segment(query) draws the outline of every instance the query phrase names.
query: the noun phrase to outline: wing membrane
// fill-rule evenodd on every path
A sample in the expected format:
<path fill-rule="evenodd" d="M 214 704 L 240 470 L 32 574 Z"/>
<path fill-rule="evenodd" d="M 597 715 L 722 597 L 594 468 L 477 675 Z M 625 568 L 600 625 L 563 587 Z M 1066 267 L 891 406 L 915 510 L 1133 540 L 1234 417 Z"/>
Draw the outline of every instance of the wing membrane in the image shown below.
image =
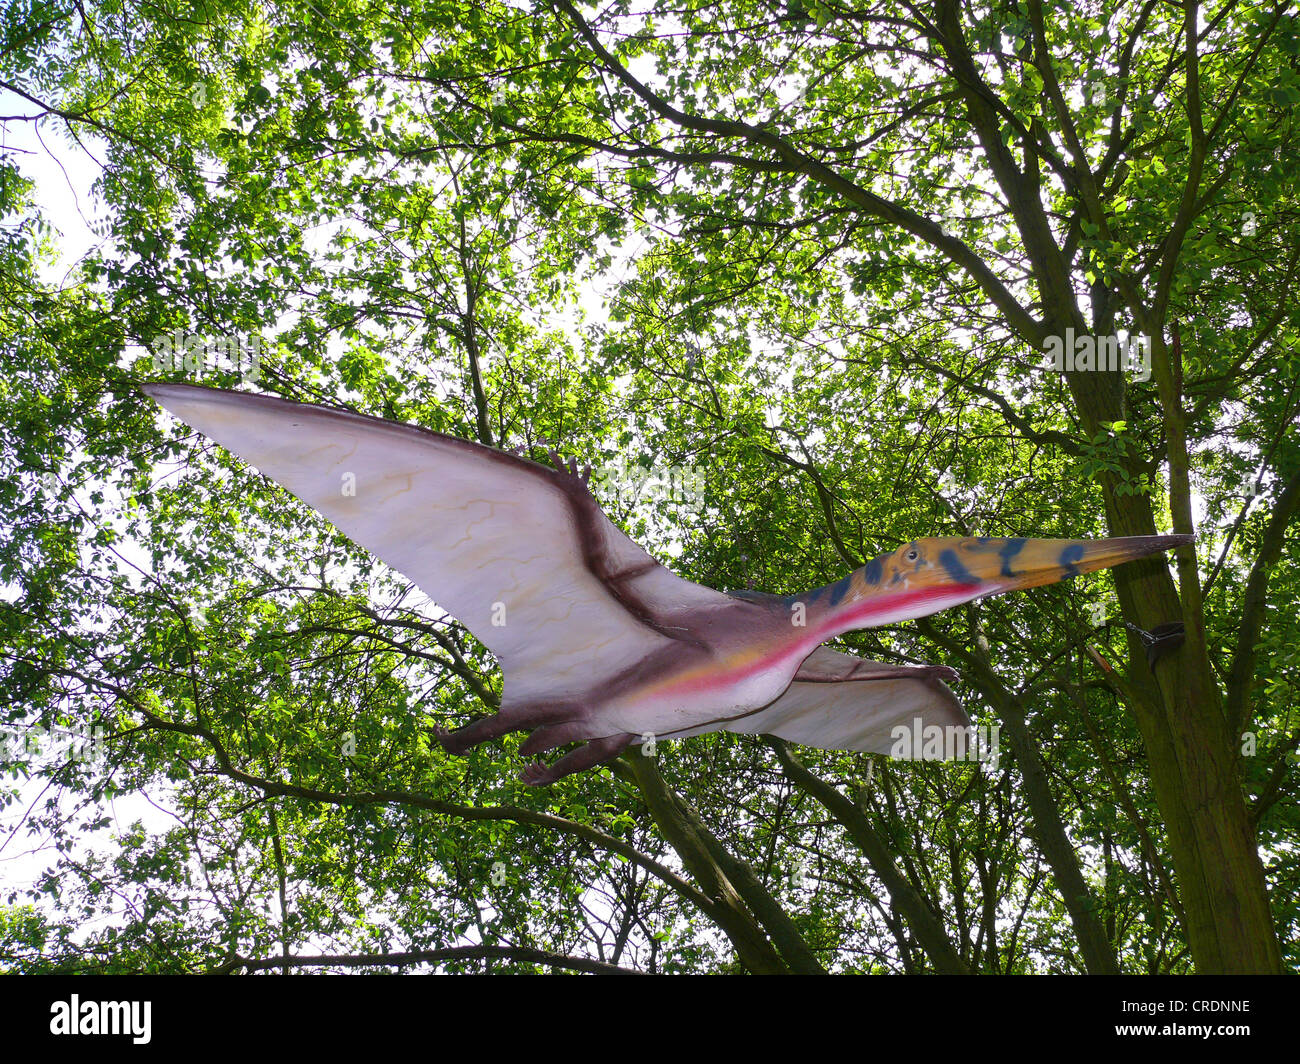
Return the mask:
<path fill-rule="evenodd" d="M 894 744 L 893 729 L 900 724 L 910 727 L 918 716 L 923 725 L 969 727 L 970 720 L 953 693 L 938 677 L 952 672 L 931 667 L 899 667 L 820 647 L 807 658 L 787 689 L 778 699 L 757 711 L 719 723 L 685 730 L 669 737 L 676 738 L 719 730 L 748 734 L 771 734 L 800 744 L 823 749 L 889 753 Z"/>
<path fill-rule="evenodd" d="M 418 584 L 439 606 L 459 619 L 497 656 L 506 679 L 502 707 L 532 699 L 558 700 L 587 690 L 673 643 L 672 629 L 660 630 L 676 610 L 709 604 L 725 606 L 727 597 L 674 576 L 607 520 L 578 478 L 488 447 L 414 427 L 331 408 L 187 385 L 152 385 L 144 390 L 180 419 L 217 441 L 328 518 L 345 534 Z"/>

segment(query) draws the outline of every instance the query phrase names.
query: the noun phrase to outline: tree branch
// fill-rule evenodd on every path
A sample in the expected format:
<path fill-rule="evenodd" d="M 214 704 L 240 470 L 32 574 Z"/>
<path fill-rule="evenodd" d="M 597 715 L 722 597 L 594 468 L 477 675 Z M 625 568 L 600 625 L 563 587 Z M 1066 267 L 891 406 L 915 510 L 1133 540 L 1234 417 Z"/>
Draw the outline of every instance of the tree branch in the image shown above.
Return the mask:
<path fill-rule="evenodd" d="M 471 959 L 496 959 L 541 965 L 593 974 L 642 975 L 646 973 L 593 959 L 555 953 L 532 947 L 481 944 L 469 946 L 380 954 L 304 955 L 257 959 L 235 956 L 208 971 L 209 975 L 227 975 L 241 970 L 248 973 L 282 967 L 336 967 L 405 966 Z"/>

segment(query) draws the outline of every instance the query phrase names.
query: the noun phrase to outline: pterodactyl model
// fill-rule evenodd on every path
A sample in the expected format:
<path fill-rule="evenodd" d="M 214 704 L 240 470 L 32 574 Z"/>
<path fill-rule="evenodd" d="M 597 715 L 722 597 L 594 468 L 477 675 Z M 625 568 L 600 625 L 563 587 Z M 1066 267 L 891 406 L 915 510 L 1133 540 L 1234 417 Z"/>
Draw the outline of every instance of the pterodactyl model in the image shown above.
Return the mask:
<path fill-rule="evenodd" d="M 159 384 L 144 388 L 162 406 L 277 482 L 418 586 L 494 652 L 504 673 L 500 711 L 450 733 L 439 728 L 439 740 L 454 755 L 511 731 L 531 730 L 520 750 L 527 755 L 583 741 L 553 764 L 530 763 L 520 778 L 536 786 L 609 760 L 635 741 L 684 737 L 718 730 L 772 735 L 822 749 L 889 753 L 894 725 L 969 726 L 969 719 L 944 681 L 958 676 L 946 666 L 896 666 L 870 661 L 821 645 L 842 633 L 922 617 L 975 599 L 1046 584 L 1168 550 L 1193 538 L 1173 535 L 1087 540 L 1008 538 L 926 538 L 911 541 L 829 585 L 795 596 L 720 592 L 680 578 L 661 565 L 606 518 L 577 468 L 552 454 L 555 469 L 469 441 L 339 409 L 189 385 Z"/>

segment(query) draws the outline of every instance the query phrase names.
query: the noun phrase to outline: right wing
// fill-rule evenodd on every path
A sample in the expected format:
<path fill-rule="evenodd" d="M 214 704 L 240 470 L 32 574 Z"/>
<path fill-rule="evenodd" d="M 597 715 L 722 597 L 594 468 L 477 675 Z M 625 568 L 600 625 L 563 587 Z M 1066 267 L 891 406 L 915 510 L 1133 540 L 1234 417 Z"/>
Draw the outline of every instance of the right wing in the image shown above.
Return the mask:
<path fill-rule="evenodd" d="M 894 746 L 893 728 L 902 725 L 911 730 L 917 717 L 923 726 L 970 727 L 969 717 L 941 678 L 956 678 L 954 670 L 939 666 L 894 666 L 838 652 L 823 646 L 814 651 L 804 662 L 786 691 L 771 704 L 748 714 L 662 736 L 676 738 L 722 730 L 748 734 L 771 734 L 809 747 L 888 754 Z"/>

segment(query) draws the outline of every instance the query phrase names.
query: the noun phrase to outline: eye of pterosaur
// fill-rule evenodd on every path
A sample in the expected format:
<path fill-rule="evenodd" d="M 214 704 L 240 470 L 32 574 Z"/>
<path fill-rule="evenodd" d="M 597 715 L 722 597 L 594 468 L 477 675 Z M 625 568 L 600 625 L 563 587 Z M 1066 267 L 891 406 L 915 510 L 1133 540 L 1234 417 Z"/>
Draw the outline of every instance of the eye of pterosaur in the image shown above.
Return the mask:
<path fill-rule="evenodd" d="M 906 560 L 910 562 L 913 562 L 917 560 L 919 556 L 919 552 L 917 548 L 914 547 L 909 550 L 905 556 Z"/>

